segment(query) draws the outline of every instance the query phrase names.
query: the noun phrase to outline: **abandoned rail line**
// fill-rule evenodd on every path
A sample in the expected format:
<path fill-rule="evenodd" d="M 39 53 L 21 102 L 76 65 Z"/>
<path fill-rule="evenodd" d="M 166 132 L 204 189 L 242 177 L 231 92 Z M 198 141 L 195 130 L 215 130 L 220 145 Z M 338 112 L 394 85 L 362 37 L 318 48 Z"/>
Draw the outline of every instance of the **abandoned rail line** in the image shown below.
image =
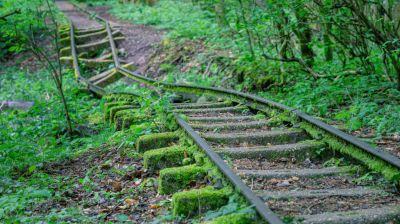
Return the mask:
<path fill-rule="evenodd" d="M 261 218 L 269 223 L 297 222 L 304 223 L 388 223 L 400 220 L 400 198 L 395 187 L 399 180 L 400 160 L 386 152 L 373 147 L 331 126 L 301 112 L 278 103 L 249 94 L 226 89 L 166 83 L 149 78 L 131 71 L 132 65 L 121 61 L 118 55 L 118 43 L 125 38 L 118 26 L 74 3 L 74 8 L 68 12 L 87 14 L 87 19 L 95 19 L 99 25 L 88 29 L 77 28 L 71 19 L 69 25 L 60 31 L 64 47 L 61 51 L 62 61 L 73 65 L 77 80 L 98 96 L 111 96 L 105 115 L 118 124 L 119 129 L 129 125 L 129 118 L 121 116 L 138 105 L 132 99 L 138 96 L 122 93 L 109 93 L 103 87 L 121 78 L 126 77 L 160 90 L 191 96 L 189 98 L 171 99 L 172 108 L 171 112 L 179 126 L 199 149 L 203 151 L 234 188 L 238 190 L 257 211 Z M 165 149 L 181 154 L 177 148 L 163 148 L 180 138 L 172 133 L 160 133 L 152 136 L 152 146 L 146 146 L 146 137 L 139 138 L 137 146 L 140 152 L 167 153 Z M 178 184 L 173 177 L 175 169 L 160 167 L 161 192 L 169 194 L 179 194 L 179 186 L 166 188 L 166 181 Z M 379 173 L 390 181 L 383 184 L 375 181 L 362 181 L 356 165 L 360 164 L 368 169 Z M 97 75 L 87 78 L 82 74 L 81 63 L 88 67 L 112 67 Z M 196 173 L 190 174 L 191 179 L 195 179 L 197 174 L 206 172 L 196 163 L 180 167 Z M 222 204 L 212 201 L 207 194 L 204 203 L 212 203 L 205 208 L 215 209 Z M 109 53 L 100 57 L 95 57 L 99 49 L 108 49 Z M 197 102 L 197 98 L 204 95 L 209 97 L 207 102 Z M 188 216 L 191 212 L 174 208 L 178 212 Z M 337 153 L 345 157 L 345 161 L 338 159 Z M 189 183 L 180 183 L 184 189 Z M 220 191 L 207 188 L 209 192 Z M 179 166 L 171 162 L 168 166 Z M 124 97 L 129 100 L 117 100 Z"/>

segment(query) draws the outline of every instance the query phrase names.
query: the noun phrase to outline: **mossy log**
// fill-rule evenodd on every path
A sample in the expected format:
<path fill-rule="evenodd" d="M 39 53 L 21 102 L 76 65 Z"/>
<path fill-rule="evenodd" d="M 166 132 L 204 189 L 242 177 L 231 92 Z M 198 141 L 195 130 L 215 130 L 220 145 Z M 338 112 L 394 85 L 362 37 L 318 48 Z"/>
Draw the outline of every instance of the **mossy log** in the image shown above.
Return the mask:
<path fill-rule="evenodd" d="M 161 169 L 180 166 L 184 165 L 184 160 L 189 158 L 192 154 L 192 150 L 182 146 L 174 146 L 146 151 L 143 156 L 144 163 L 144 167 L 148 170 L 152 172 L 157 171 Z"/>
<path fill-rule="evenodd" d="M 136 144 L 137 151 L 142 152 L 148 151 L 148 150 L 166 147 L 170 146 L 178 142 L 179 141 L 179 137 L 177 133 L 173 132 L 162 132 L 164 133 L 159 133 L 147 135 L 140 136 L 137 141 L 137 146 Z"/>
<path fill-rule="evenodd" d="M 167 168 L 160 170 L 158 190 L 159 194 L 171 194 L 177 192 L 186 188 L 192 184 L 206 177 L 207 175 L 207 171 L 204 167 L 200 167 L 195 165 L 187 165 L 189 166 L 175 167 L 171 168 Z"/>
<path fill-rule="evenodd" d="M 218 190 L 212 189 L 214 188 L 210 186 L 205 188 L 175 193 L 172 198 L 173 215 L 178 216 L 185 216 L 185 217 L 198 215 L 200 213 L 204 213 L 211 210 L 215 210 L 227 204 L 229 199 L 229 192 L 225 189 Z"/>

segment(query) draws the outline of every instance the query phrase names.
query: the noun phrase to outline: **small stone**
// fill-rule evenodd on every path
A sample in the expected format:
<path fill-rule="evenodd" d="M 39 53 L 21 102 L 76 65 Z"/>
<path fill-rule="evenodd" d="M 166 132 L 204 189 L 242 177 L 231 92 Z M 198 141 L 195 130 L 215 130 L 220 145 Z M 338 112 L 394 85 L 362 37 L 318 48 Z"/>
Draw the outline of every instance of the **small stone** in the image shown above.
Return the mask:
<path fill-rule="evenodd" d="M 101 167 L 101 169 L 106 170 L 106 169 L 110 169 L 111 167 L 111 165 L 107 163 L 106 164 L 102 164 Z"/>
<path fill-rule="evenodd" d="M 285 187 L 290 186 L 290 184 L 288 180 L 285 180 L 277 184 L 278 187 Z"/>
<path fill-rule="evenodd" d="M 290 178 L 292 179 L 290 180 L 294 181 L 298 181 L 299 179 L 299 177 L 294 176 Z"/>

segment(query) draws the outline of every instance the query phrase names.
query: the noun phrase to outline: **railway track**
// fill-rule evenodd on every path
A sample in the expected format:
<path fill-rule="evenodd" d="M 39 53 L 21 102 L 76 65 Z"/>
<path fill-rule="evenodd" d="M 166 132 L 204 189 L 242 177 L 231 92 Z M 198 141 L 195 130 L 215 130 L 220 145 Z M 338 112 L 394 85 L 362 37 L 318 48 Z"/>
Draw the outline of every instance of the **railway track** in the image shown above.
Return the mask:
<path fill-rule="evenodd" d="M 398 223 L 400 219 L 400 198 L 396 189 L 399 179 L 400 159 L 371 146 L 299 111 L 249 94 L 223 89 L 164 83 L 142 76 L 130 70 L 131 65 L 119 60 L 117 44 L 124 38 L 117 26 L 111 26 L 107 20 L 75 5 L 74 10 L 86 13 L 98 21 L 100 26 L 88 29 L 76 29 L 72 22 L 61 30 L 62 41 L 66 47 L 60 51 L 64 56 L 62 60 L 73 65 L 77 79 L 96 95 L 103 96 L 110 94 L 104 87 L 123 77 L 127 77 L 161 90 L 183 94 L 183 98 L 171 98 L 171 110 L 178 125 L 208 157 L 225 177 L 247 200 L 255 208 L 262 219 L 271 223 Z M 115 117 L 115 122 L 121 122 L 120 127 L 126 126 L 125 120 L 118 121 L 118 113 L 134 109 L 137 105 L 134 100 L 118 101 L 116 95 L 120 94 L 125 96 L 130 94 L 113 93 L 109 105 L 111 119 Z M 169 145 L 172 140 L 160 135 L 152 140 L 157 142 L 157 146 L 144 149 L 139 146 L 139 150 L 150 152 Z M 91 77 L 83 77 L 81 69 L 82 63 L 87 67 L 106 67 L 103 72 Z M 372 178 L 365 170 L 373 171 L 386 178 Z M 206 102 L 201 102 L 197 99 L 204 95 L 208 95 Z M 108 51 L 100 57 L 95 56 L 99 50 Z M 139 143 L 144 144 L 144 139 L 139 139 Z M 160 176 L 167 172 L 160 170 Z M 137 97 L 132 95 L 129 99 Z"/>

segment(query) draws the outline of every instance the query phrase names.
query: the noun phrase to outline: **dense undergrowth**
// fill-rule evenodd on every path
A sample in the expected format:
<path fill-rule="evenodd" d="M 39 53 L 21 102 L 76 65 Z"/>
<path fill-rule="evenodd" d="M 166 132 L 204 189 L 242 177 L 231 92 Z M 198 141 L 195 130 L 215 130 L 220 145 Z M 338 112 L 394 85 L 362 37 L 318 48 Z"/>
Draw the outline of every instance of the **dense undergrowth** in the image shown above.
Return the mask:
<path fill-rule="evenodd" d="M 262 55 L 263 51 L 271 54 L 274 50 L 267 47 L 254 47 L 252 56 L 246 38 L 246 28 L 242 21 L 234 21 L 234 10 L 227 12 L 229 26 L 219 26 L 217 16 L 214 12 L 205 9 L 201 5 L 196 5 L 189 1 L 161 0 L 153 7 L 131 4 L 115 4 L 116 1 L 107 1 L 112 8 L 111 12 L 119 18 L 141 24 L 151 25 L 169 31 L 161 45 L 162 52 L 167 55 L 149 63 L 159 62 L 157 72 L 162 74 L 166 81 L 198 84 L 208 86 L 223 86 L 239 90 L 250 91 L 285 104 L 326 120 L 331 123 L 344 123 L 346 128 L 350 131 L 362 129 L 376 137 L 384 135 L 397 135 L 400 131 L 400 111 L 399 100 L 400 92 L 396 90 L 396 84 L 385 77 L 384 67 L 380 60 L 381 54 L 372 44 L 369 60 L 374 61 L 377 69 L 373 72 L 353 72 L 363 68 L 358 58 L 347 58 L 345 63 L 339 56 L 340 52 L 335 52 L 332 61 L 326 61 L 324 57 L 325 48 L 321 45 L 312 44 L 316 54 L 313 70 L 322 76 L 315 80 L 309 72 L 304 72 L 302 68 L 295 63 L 282 63 L 277 61 L 265 60 Z M 253 15 L 246 15 L 251 24 L 247 24 L 254 33 L 261 32 L 269 32 L 264 25 L 259 25 L 256 20 L 260 18 L 270 22 L 267 18 L 262 17 L 262 12 L 253 9 Z M 280 72 L 284 65 L 285 73 Z"/>

